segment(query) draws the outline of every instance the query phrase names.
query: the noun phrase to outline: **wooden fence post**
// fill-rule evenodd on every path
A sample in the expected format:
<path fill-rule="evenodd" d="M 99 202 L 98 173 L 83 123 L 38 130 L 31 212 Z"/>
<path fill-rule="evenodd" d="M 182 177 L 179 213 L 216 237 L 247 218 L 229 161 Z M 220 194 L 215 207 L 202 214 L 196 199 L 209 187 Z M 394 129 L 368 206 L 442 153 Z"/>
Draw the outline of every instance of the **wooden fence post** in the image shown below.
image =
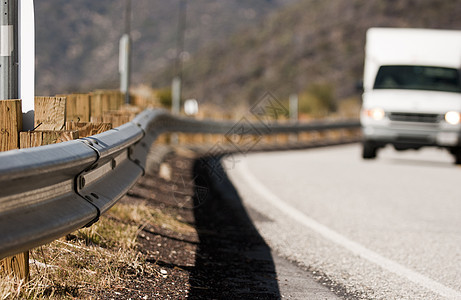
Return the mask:
<path fill-rule="evenodd" d="M 67 141 L 74 140 L 79 138 L 79 130 L 63 130 L 59 131 L 29 131 L 20 133 L 20 149 L 27 148 L 36 147 L 45 145 L 54 144 Z"/>
<path fill-rule="evenodd" d="M 21 100 L 0 100 L 0 151 L 6 151 L 20 148 L 19 147 L 19 133 L 22 129 L 22 109 Z M 28 280 L 29 276 L 29 251 L 9 257 L 0 260 L 0 273 L 5 274 L 13 274 L 21 279 Z"/>
<path fill-rule="evenodd" d="M 35 97 L 35 105 L 34 126 L 41 130 L 60 130 L 64 129 L 65 125 L 66 117 L 66 97 Z"/>
<path fill-rule="evenodd" d="M 66 121 L 83 122 L 90 122 L 90 113 L 91 109 L 90 102 L 90 94 L 68 94 L 66 95 L 57 95 L 56 97 L 66 97 Z"/>
<path fill-rule="evenodd" d="M 22 129 L 22 115 L 21 100 L 0 100 L 0 151 L 6 151 L 20 148 L 19 147 L 19 133 Z"/>
<path fill-rule="evenodd" d="M 12 274 L 20 279 L 28 281 L 30 276 L 29 267 L 29 252 L 27 251 L 22 253 L 6 258 L 0 261 L 0 273 L 10 275 L 8 274 Z"/>
<path fill-rule="evenodd" d="M 78 122 L 66 122 L 66 130 L 78 131 L 78 137 L 80 138 L 87 137 L 101 133 L 109 130 L 113 128 L 111 123 L 100 123 Z"/>

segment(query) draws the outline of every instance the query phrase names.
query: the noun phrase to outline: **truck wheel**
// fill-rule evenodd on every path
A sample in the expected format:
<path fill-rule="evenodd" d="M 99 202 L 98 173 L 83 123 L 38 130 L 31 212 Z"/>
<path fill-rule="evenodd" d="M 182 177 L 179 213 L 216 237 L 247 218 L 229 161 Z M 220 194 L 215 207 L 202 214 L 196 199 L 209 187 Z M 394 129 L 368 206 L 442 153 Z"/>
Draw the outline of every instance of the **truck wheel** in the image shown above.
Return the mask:
<path fill-rule="evenodd" d="M 363 143 L 362 154 L 362 158 L 365 159 L 374 159 L 376 156 L 378 147 L 372 142 L 368 141 L 364 141 Z"/>
<path fill-rule="evenodd" d="M 456 165 L 460 165 L 461 163 L 461 148 L 455 148 L 451 150 L 451 152 L 453 155 L 455 159 L 455 163 Z"/>

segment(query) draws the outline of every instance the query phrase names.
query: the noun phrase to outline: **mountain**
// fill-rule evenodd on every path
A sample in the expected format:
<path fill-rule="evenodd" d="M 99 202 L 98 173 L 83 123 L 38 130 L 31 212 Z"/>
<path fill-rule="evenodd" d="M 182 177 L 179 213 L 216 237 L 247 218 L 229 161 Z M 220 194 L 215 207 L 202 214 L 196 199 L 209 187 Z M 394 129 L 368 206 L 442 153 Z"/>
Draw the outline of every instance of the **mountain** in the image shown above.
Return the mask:
<path fill-rule="evenodd" d="M 268 92 L 285 102 L 290 93 L 297 93 L 320 106 L 330 108 L 343 99 L 359 96 L 354 86 L 362 75 L 364 52 L 365 32 L 371 26 L 461 29 L 461 6 L 457 1 L 435 0 L 251 0 L 185 0 L 187 7 L 184 36 L 183 68 L 184 98 L 196 98 L 199 102 L 216 104 L 225 110 L 231 110 L 235 103 L 252 104 Z M 46 95 L 66 92 L 85 91 L 97 88 L 117 88 L 119 83 L 118 66 L 118 42 L 124 30 L 124 0 L 40 0 L 35 2 L 36 8 L 37 95 Z M 147 83 L 156 88 L 169 87 L 175 71 L 176 48 L 178 37 L 179 0 L 134 0 L 132 6 L 133 15 L 131 33 L 133 40 L 133 83 Z"/>
<path fill-rule="evenodd" d="M 195 98 L 204 103 L 217 103 L 224 109 L 232 110 L 233 105 L 240 102 L 253 103 L 269 91 L 278 98 L 285 99 L 292 93 L 304 94 L 321 92 L 332 96 L 336 101 L 357 96 L 356 83 L 362 76 L 364 54 L 365 32 L 370 27 L 403 27 L 461 29 L 461 6 L 457 1 L 435 0 L 330 0 L 326 1 L 314 0 L 303 0 L 292 4 L 277 12 L 269 15 L 258 24 L 240 31 L 230 38 L 214 44 L 192 56 L 184 65 L 184 98 Z M 173 74 L 171 66 L 163 72 L 155 73 L 151 80 L 154 86 L 168 86 Z"/>
<path fill-rule="evenodd" d="M 125 0 L 36 0 L 35 4 L 36 30 L 36 94 L 41 95 L 78 91 L 85 91 L 95 88 L 115 88 L 119 87 L 118 62 L 119 40 L 124 31 L 124 20 Z M 178 39 L 178 26 L 179 0 L 133 0 L 132 5 L 132 18 L 131 33 L 133 41 L 133 83 L 143 83 L 147 77 L 173 63 L 176 52 L 176 43 Z M 268 14 L 297 0 L 195 0 L 187 1 L 187 12 L 184 49 L 184 56 L 190 56 L 206 45 L 225 40 L 236 31 L 255 24 Z"/>

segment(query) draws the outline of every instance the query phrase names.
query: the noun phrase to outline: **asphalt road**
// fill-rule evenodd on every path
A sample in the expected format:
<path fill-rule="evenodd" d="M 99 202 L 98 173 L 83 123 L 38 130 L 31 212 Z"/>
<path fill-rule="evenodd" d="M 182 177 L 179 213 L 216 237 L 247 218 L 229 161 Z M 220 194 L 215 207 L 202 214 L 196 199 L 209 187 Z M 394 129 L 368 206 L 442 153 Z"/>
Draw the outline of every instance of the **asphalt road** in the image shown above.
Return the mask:
<path fill-rule="evenodd" d="M 398 152 L 391 149 L 383 149 L 376 160 L 364 161 L 360 158 L 360 145 L 350 145 L 297 151 L 252 154 L 229 157 L 223 161 L 229 177 L 238 191 L 257 229 L 276 255 L 285 258 L 306 269 L 339 294 L 347 298 L 382 299 L 461 299 L 461 169 L 453 164 L 453 159 L 446 151 L 435 149 L 424 149 L 420 151 Z M 282 296 L 289 294 L 293 287 L 284 287 L 281 278 L 279 284 Z M 302 289 L 293 298 L 309 299 L 308 291 Z M 331 295 L 322 294 L 321 299 L 329 299 Z"/>

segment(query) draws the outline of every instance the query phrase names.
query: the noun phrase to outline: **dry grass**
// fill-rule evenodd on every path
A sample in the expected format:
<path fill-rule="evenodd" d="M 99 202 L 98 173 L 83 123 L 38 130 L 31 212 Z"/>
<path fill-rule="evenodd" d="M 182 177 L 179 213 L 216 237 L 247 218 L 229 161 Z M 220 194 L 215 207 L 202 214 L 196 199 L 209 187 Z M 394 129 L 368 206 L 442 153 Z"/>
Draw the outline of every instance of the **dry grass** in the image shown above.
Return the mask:
<path fill-rule="evenodd" d="M 189 233 L 195 232 L 195 228 L 190 225 L 180 221 L 180 220 L 167 212 L 167 209 L 161 210 L 157 208 L 150 207 L 143 202 L 140 202 L 133 205 L 120 204 L 112 208 L 108 215 L 110 217 L 114 217 L 126 223 L 133 223 L 142 225 L 140 226 L 153 225 L 160 226 L 176 232 Z"/>
<path fill-rule="evenodd" d="M 0 276 L 0 299 L 94 299 L 98 292 L 123 284 L 123 280 L 132 276 L 137 276 L 146 272 L 156 274 L 152 267 L 147 266 L 137 246 L 137 236 L 145 225 L 160 225 L 173 230 L 194 230 L 173 217 L 165 214 L 160 210 L 150 207 L 143 203 L 134 204 L 117 204 L 95 224 L 89 228 L 81 229 L 49 244 L 30 251 L 30 266 L 31 278 L 28 283 L 5 275 Z"/>

